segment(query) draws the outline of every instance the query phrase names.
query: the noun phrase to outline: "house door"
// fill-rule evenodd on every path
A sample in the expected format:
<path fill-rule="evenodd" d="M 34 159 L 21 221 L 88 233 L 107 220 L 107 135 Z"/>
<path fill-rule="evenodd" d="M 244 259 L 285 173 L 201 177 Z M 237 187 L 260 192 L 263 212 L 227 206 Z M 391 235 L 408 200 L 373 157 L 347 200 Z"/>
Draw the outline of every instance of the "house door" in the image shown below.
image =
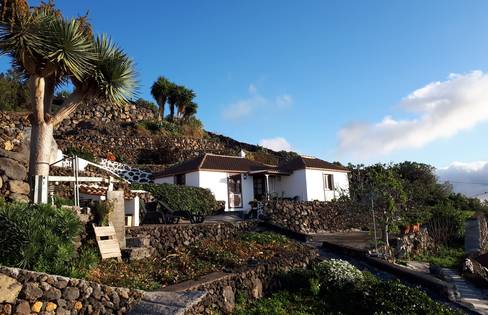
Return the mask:
<path fill-rule="evenodd" d="M 261 176 L 255 175 L 257 176 L 253 176 L 254 200 L 262 201 L 265 199 L 266 195 L 266 186 L 265 177 L 261 175 Z"/>
<path fill-rule="evenodd" d="M 229 208 L 242 208 L 243 206 L 242 195 L 242 183 L 241 174 L 236 174 L 238 175 L 233 175 L 228 177 L 228 196 Z"/>

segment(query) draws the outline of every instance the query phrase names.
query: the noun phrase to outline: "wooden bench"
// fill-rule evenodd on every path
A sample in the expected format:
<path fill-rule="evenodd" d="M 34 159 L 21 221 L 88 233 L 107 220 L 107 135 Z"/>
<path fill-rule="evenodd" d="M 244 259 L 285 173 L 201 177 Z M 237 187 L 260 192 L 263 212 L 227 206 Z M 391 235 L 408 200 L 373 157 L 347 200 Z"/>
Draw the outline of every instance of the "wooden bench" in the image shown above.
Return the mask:
<path fill-rule="evenodd" d="M 92 224 L 102 259 L 112 258 L 116 258 L 121 262 L 121 252 L 119 243 L 116 237 L 116 233 L 113 225 L 109 222 L 109 226 L 104 226 L 98 227 Z"/>

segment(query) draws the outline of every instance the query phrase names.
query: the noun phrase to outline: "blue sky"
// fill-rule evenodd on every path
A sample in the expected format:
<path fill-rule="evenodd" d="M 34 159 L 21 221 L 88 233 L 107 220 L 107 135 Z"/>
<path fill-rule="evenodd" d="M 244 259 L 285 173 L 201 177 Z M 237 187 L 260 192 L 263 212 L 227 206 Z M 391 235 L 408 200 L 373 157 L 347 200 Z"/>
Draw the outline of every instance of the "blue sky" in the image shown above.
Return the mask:
<path fill-rule="evenodd" d="M 106 32 L 135 59 L 139 75 L 141 96 L 150 100 L 149 87 L 159 74 L 196 91 L 199 115 L 208 130 L 227 135 L 239 140 L 256 144 L 265 139 L 275 139 L 266 143 L 284 144 L 274 138 L 283 138 L 293 150 L 331 160 L 362 162 L 415 160 L 441 167 L 456 161 L 468 162 L 487 160 L 488 146 L 483 144 L 488 133 L 488 110 L 480 108 L 482 100 L 478 99 L 472 104 L 466 84 L 488 88 L 484 75 L 488 68 L 488 1 L 344 1 L 257 1 L 155 1 L 79 1 L 59 0 L 55 2 L 68 17 L 88 12 L 96 32 Z M 444 96 L 456 103 L 458 110 L 475 113 L 470 118 L 461 117 L 468 122 L 448 131 L 459 111 L 426 109 L 431 97 L 455 89 L 461 91 Z M 438 80 L 442 84 L 426 98 L 415 98 L 413 105 L 401 101 L 416 90 Z M 376 127 L 389 116 L 394 125 L 407 120 L 406 128 Z M 7 57 L 1 57 L 0 65 L 3 70 L 8 67 Z M 469 77 L 474 69 L 482 72 L 473 78 Z M 449 77 L 451 73 L 460 74 L 460 79 Z M 383 143 L 390 143 L 392 148 L 385 150 Z M 419 133 L 409 134 L 414 128 L 419 128 Z M 416 142 L 425 136 L 431 140 Z"/>

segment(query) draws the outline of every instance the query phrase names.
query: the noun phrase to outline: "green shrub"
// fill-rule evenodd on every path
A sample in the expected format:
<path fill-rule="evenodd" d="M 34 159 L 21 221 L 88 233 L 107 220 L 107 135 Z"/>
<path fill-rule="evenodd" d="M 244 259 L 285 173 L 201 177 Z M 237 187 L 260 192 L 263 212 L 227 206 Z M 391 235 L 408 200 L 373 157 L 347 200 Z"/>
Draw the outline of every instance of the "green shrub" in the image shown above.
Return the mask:
<path fill-rule="evenodd" d="M 458 268 L 461 264 L 465 256 L 464 248 L 460 247 L 452 247 L 442 246 L 431 252 L 420 254 L 415 256 L 413 260 L 428 262 L 431 264 L 447 268 Z"/>
<path fill-rule="evenodd" d="M 326 290 L 333 290 L 340 289 L 346 286 L 353 285 L 360 283 L 364 280 L 363 273 L 353 265 L 346 261 L 338 259 L 329 259 L 331 260 L 326 260 L 319 263 L 313 269 L 316 276 L 319 279 L 321 287 Z"/>
<path fill-rule="evenodd" d="M 65 152 L 64 153 L 69 156 L 74 155 L 91 162 L 96 162 L 96 158 L 91 152 L 87 150 L 82 148 L 77 148 L 72 146 L 68 148 L 67 148 Z"/>
<path fill-rule="evenodd" d="M 81 279 L 86 278 L 90 270 L 96 266 L 97 266 L 101 259 L 98 248 L 89 246 L 83 246 L 78 250 L 78 255 L 72 262 L 69 266 L 68 273 L 69 277 L 77 278 Z"/>
<path fill-rule="evenodd" d="M 81 228 L 80 221 L 71 210 L 44 205 L 31 205 L 23 203 L 10 203 L 0 202 L 0 215 L 1 221 L 5 226 L 1 229 L 8 232 L 0 234 L 2 238 L 0 242 L 1 248 L 0 264 L 20 267 L 42 272 L 64 275 L 68 273 L 69 265 L 76 253 L 73 240 L 79 235 Z M 22 240 L 12 246 L 10 242 L 17 240 Z M 11 254 L 14 247 L 18 248 L 14 255 Z"/>
<path fill-rule="evenodd" d="M 109 218 L 110 214 L 114 211 L 114 206 L 113 201 L 107 201 L 101 201 L 96 204 L 95 209 L 96 218 L 95 219 L 97 225 L 102 226 L 108 226 L 109 224 Z"/>
<path fill-rule="evenodd" d="M 198 119 L 194 117 L 191 117 L 186 120 L 183 121 L 181 127 L 182 131 L 185 136 L 196 138 L 201 138 L 203 137 L 205 133 L 203 129 L 203 123 Z"/>
<path fill-rule="evenodd" d="M 133 189 L 141 189 L 150 192 L 155 198 L 164 202 L 174 211 L 189 211 L 192 213 L 198 213 L 206 215 L 213 214 L 217 207 L 217 203 L 213 195 L 210 190 L 196 187 L 168 184 L 132 184 Z"/>
<path fill-rule="evenodd" d="M 460 243 L 464 234 L 464 227 L 465 221 L 472 213 L 459 210 L 455 208 L 449 203 L 444 203 L 435 206 L 432 211 L 432 216 L 426 225 L 430 236 L 436 245 L 441 246 L 446 246 L 455 243 Z"/>

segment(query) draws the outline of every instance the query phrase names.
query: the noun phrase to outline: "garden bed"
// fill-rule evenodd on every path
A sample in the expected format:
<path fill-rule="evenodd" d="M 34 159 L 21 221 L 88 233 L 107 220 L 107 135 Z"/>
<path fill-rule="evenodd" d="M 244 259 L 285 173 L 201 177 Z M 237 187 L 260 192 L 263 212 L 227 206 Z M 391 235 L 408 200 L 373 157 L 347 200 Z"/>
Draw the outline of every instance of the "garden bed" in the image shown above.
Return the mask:
<path fill-rule="evenodd" d="M 196 279 L 212 272 L 222 271 L 230 273 L 245 269 L 249 266 L 263 265 L 276 260 L 288 260 L 293 257 L 304 257 L 308 255 L 310 248 L 277 234 L 266 232 L 261 233 L 255 232 L 246 232 L 239 237 L 226 239 L 216 242 L 210 239 L 203 240 L 164 256 L 156 256 L 138 261 L 120 262 L 113 260 L 102 261 L 88 272 L 87 279 L 113 286 L 120 286 L 137 289 L 150 290 L 160 289 L 169 285 L 192 279 Z"/>

